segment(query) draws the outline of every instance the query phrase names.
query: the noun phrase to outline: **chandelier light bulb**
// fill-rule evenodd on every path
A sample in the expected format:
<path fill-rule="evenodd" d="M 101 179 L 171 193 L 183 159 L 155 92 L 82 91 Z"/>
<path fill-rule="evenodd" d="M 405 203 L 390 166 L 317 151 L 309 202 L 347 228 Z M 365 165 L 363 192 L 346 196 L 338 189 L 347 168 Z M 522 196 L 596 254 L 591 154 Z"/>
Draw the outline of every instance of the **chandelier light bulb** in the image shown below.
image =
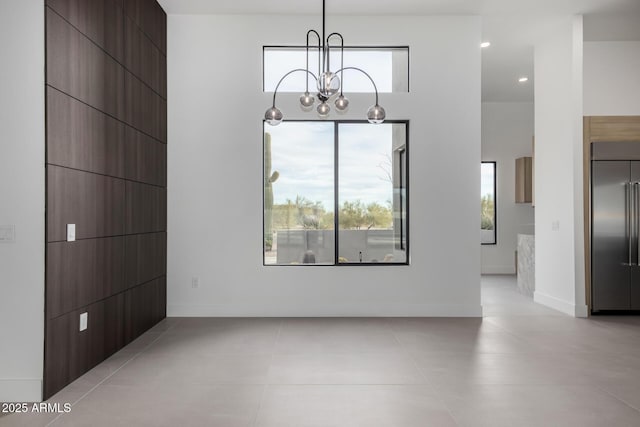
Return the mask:
<path fill-rule="evenodd" d="M 323 102 L 318 105 L 317 110 L 318 113 L 321 118 L 325 118 L 329 115 L 330 111 L 330 106 L 325 102 Z"/>
<path fill-rule="evenodd" d="M 309 111 L 311 110 L 313 106 L 315 101 L 315 97 L 308 92 L 306 92 L 300 96 L 300 105 L 303 111 Z"/>
<path fill-rule="evenodd" d="M 274 126 L 278 125 L 282 122 L 283 118 L 283 114 L 282 113 L 279 109 L 274 106 L 265 111 L 265 120 L 269 125 Z"/>
<path fill-rule="evenodd" d="M 343 113 L 346 112 L 349 106 L 349 101 L 342 93 L 337 99 L 336 97 L 335 104 L 336 109 L 339 113 Z"/>
<path fill-rule="evenodd" d="M 331 97 L 337 93 L 340 89 L 340 80 L 337 75 L 330 71 L 326 71 L 321 74 L 320 75 L 317 82 L 317 86 L 319 93 L 327 99 Z"/>
<path fill-rule="evenodd" d="M 383 107 L 377 104 L 371 107 L 370 107 L 367 113 L 367 118 L 369 123 L 375 124 L 379 124 L 383 123 L 386 117 L 386 113 Z"/>

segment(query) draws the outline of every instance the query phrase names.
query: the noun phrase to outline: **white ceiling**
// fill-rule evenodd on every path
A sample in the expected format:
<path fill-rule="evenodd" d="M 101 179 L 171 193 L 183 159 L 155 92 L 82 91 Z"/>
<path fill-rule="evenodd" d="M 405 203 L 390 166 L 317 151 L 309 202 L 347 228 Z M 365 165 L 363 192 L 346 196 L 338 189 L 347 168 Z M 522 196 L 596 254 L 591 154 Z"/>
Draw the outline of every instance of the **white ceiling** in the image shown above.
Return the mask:
<path fill-rule="evenodd" d="M 483 17 L 483 39 L 492 42 L 491 48 L 483 49 L 482 68 L 482 101 L 505 102 L 533 102 L 533 43 L 549 21 L 558 16 L 574 14 L 584 14 L 584 39 L 588 41 L 640 40 L 640 0 L 393 0 L 327 0 L 327 14 L 371 15 L 462 14 L 477 14 Z M 158 0 L 168 14 L 321 14 L 322 6 L 319 0 Z M 528 84 L 518 84 L 517 79 L 521 76 L 530 76 Z"/>

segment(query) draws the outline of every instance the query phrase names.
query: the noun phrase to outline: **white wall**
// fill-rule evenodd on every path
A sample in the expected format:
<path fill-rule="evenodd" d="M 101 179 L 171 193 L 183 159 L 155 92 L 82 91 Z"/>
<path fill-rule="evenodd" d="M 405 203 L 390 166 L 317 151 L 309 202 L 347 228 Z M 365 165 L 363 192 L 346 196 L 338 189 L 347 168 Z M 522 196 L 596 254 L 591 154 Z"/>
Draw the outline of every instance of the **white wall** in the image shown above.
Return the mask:
<path fill-rule="evenodd" d="M 624 42 L 584 42 L 584 116 L 629 115 L 640 115 L 640 42 L 628 41 Z"/>
<path fill-rule="evenodd" d="M 3 58 L 0 72 L 0 225 L 15 225 L 16 243 L 0 243 L 0 402 L 25 401 L 39 401 L 42 396 L 44 321 L 44 200 L 45 194 L 44 151 L 44 6 L 42 0 L 0 1 L 0 58 Z"/>
<path fill-rule="evenodd" d="M 536 139 L 535 184 L 535 229 L 536 233 L 535 264 L 536 288 L 534 295 L 535 301 L 572 315 L 586 316 L 586 307 L 584 297 L 584 274 L 582 196 L 582 17 L 569 17 L 546 29 L 546 36 L 535 45 L 535 135 Z"/>
<path fill-rule="evenodd" d="M 482 161 L 497 161 L 497 245 L 482 245 L 481 254 L 482 274 L 515 274 L 514 252 L 517 246 L 517 233 L 534 234 L 534 208 L 529 204 L 515 204 L 515 158 L 532 155 L 532 139 L 534 132 L 534 103 L 492 102 L 484 102 L 482 106 Z"/>
<path fill-rule="evenodd" d="M 480 19 L 476 17 L 328 17 L 328 30 L 342 30 L 347 44 L 411 45 L 411 93 L 380 96 L 390 119 L 410 119 L 410 164 L 411 266 L 349 267 L 266 267 L 262 265 L 262 118 L 271 101 L 270 94 L 261 93 L 262 44 L 301 44 L 308 26 L 320 27 L 320 17 L 274 16 L 202 16 L 170 15 L 168 21 L 169 131 L 168 162 L 168 312 L 169 316 L 224 315 L 269 316 L 394 315 L 481 316 L 479 276 L 480 268 L 478 197 L 480 161 Z M 296 105 L 298 94 L 280 94 L 277 101 L 288 118 L 317 118 L 314 114 L 302 113 Z M 363 119 L 373 95 L 352 95 L 348 118 Z M 191 277 L 200 277 L 200 289 L 191 288 Z"/>

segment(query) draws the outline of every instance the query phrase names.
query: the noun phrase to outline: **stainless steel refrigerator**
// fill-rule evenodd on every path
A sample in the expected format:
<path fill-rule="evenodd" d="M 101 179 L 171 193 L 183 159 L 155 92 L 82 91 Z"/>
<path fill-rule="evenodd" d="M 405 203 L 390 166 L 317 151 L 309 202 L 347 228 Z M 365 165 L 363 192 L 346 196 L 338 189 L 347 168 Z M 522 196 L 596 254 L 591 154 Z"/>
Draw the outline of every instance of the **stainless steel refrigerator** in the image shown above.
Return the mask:
<path fill-rule="evenodd" d="M 640 310 L 640 143 L 592 143 L 591 182 L 591 218 L 592 312 L 621 311 Z"/>

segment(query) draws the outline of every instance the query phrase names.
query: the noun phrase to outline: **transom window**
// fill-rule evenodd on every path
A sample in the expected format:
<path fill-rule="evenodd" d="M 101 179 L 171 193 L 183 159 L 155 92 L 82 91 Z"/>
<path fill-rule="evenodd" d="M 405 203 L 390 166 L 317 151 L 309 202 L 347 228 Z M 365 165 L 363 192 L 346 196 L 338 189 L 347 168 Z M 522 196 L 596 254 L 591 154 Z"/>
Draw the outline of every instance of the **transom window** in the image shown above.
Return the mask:
<path fill-rule="evenodd" d="M 409 256 L 408 221 L 408 122 L 390 121 L 376 125 L 358 121 L 285 121 L 276 127 L 266 126 L 264 136 L 264 265 L 408 264 Z"/>
<path fill-rule="evenodd" d="M 409 47 L 344 47 L 344 67 L 355 66 L 366 70 L 377 84 L 379 93 L 409 92 Z M 306 68 L 306 48 L 294 46 L 279 47 L 265 46 L 263 50 L 263 91 L 268 92 L 273 92 L 280 78 L 289 71 L 296 68 Z M 362 74 L 346 70 L 344 74 L 344 93 L 368 93 L 373 92 L 371 82 Z M 301 92 L 305 86 L 306 78 L 305 73 L 297 73 L 284 80 L 278 90 L 280 92 Z M 318 51 L 311 48 L 309 52 L 309 70 L 317 75 L 318 65 Z M 338 48 L 331 51 L 330 61 L 333 70 L 338 70 L 340 62 L 340 52 Z"/>

